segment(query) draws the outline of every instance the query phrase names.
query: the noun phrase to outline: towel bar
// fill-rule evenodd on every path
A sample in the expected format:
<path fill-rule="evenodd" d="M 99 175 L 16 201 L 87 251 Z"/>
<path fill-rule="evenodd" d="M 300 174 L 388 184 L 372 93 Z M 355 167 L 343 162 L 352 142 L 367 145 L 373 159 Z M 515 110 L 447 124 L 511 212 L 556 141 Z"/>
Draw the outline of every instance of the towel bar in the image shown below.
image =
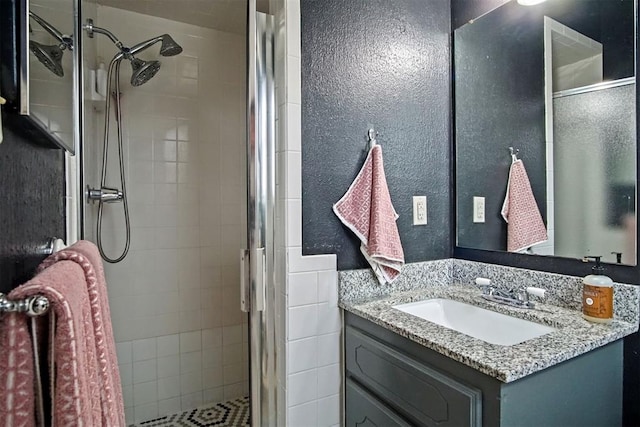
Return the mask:
<path fill-rule="evenodd" d="M 0 313 L 5 312 L 23 312 L 30 316 L 39 316 L 45 314 L 48 310 L 50 305 L 48 299 L 43 296 L 38 296 L 28 297 L 24 299 L 14 301 L 8 300 L 4 294 L 0 292 Z"/>

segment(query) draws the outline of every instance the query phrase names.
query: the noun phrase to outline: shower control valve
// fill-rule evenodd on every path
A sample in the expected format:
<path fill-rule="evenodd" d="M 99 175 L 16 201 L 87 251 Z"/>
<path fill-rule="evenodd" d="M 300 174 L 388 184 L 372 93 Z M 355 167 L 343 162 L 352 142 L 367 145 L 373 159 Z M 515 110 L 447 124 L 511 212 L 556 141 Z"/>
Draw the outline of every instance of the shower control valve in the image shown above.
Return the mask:
<path fill-rule="evenodd" d="M 99 189 L 94 189 L 87 187 L 87 194 L 88 200 L 93 202 L 110 203 L 122 201 L 124 197 L 123 192 L 119 190 L 114 188 L 102 187 Z"/>

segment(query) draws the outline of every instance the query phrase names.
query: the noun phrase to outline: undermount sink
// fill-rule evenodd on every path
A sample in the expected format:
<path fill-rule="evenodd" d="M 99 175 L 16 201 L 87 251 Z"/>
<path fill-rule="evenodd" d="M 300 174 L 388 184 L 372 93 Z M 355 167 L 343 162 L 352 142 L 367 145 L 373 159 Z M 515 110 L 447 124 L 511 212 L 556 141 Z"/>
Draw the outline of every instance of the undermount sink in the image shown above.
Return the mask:
<path fill-rule="evenodd" d="M 492 344 L 507 346 L 514 345 L 547 334 L 556 330 L 552 327 L 502 314 L 457 301 L 447 299 L 438 298 L 392 306 L 396 309 Z"/>

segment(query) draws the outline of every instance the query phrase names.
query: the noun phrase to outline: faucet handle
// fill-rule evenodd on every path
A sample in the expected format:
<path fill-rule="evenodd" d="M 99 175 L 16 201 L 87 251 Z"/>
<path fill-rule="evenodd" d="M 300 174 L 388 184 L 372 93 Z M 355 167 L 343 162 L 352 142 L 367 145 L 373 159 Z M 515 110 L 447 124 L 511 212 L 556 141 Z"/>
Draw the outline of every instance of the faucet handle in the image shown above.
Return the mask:
<path fill-rule="evenodd" d="M 530 294 L 540 298 L 545 298 L 546 293 L 547 291 L 546 290 L 542 288 L 532 287 L 526 287 L 525 290 L 527 294 Z"/>
<path fill-rule="evenodd" d="M 492 293 L 493 286 L 492 288 L 491 283 L 491 279 L 479 277 L 475 279 L 475 283 L 479 286 L 482 292 L 482 294 L 488 295 Z"/>
<path fill-rule="evenodd" d="M 491 284 L 491 280 L 487 278 L 479 277 L 478 276 L 475 280 L 475 283 L 480 286 L 488 286 Z"/>

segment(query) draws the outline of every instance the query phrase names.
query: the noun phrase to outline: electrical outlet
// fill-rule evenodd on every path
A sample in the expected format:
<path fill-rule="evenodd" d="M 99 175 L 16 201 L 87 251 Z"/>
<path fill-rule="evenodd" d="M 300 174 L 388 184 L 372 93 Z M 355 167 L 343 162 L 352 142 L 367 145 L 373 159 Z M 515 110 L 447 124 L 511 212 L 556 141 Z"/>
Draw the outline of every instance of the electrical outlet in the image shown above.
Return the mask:
<path fill-rule="evenodd" d="M 413 225 L 427 225 L 427 201 L 426 196 L 413 196 Z"/>
<path fill-rule="evenodd" d="M 485 197 L 473 196 L 473 223 L 485 223 Z"/>

